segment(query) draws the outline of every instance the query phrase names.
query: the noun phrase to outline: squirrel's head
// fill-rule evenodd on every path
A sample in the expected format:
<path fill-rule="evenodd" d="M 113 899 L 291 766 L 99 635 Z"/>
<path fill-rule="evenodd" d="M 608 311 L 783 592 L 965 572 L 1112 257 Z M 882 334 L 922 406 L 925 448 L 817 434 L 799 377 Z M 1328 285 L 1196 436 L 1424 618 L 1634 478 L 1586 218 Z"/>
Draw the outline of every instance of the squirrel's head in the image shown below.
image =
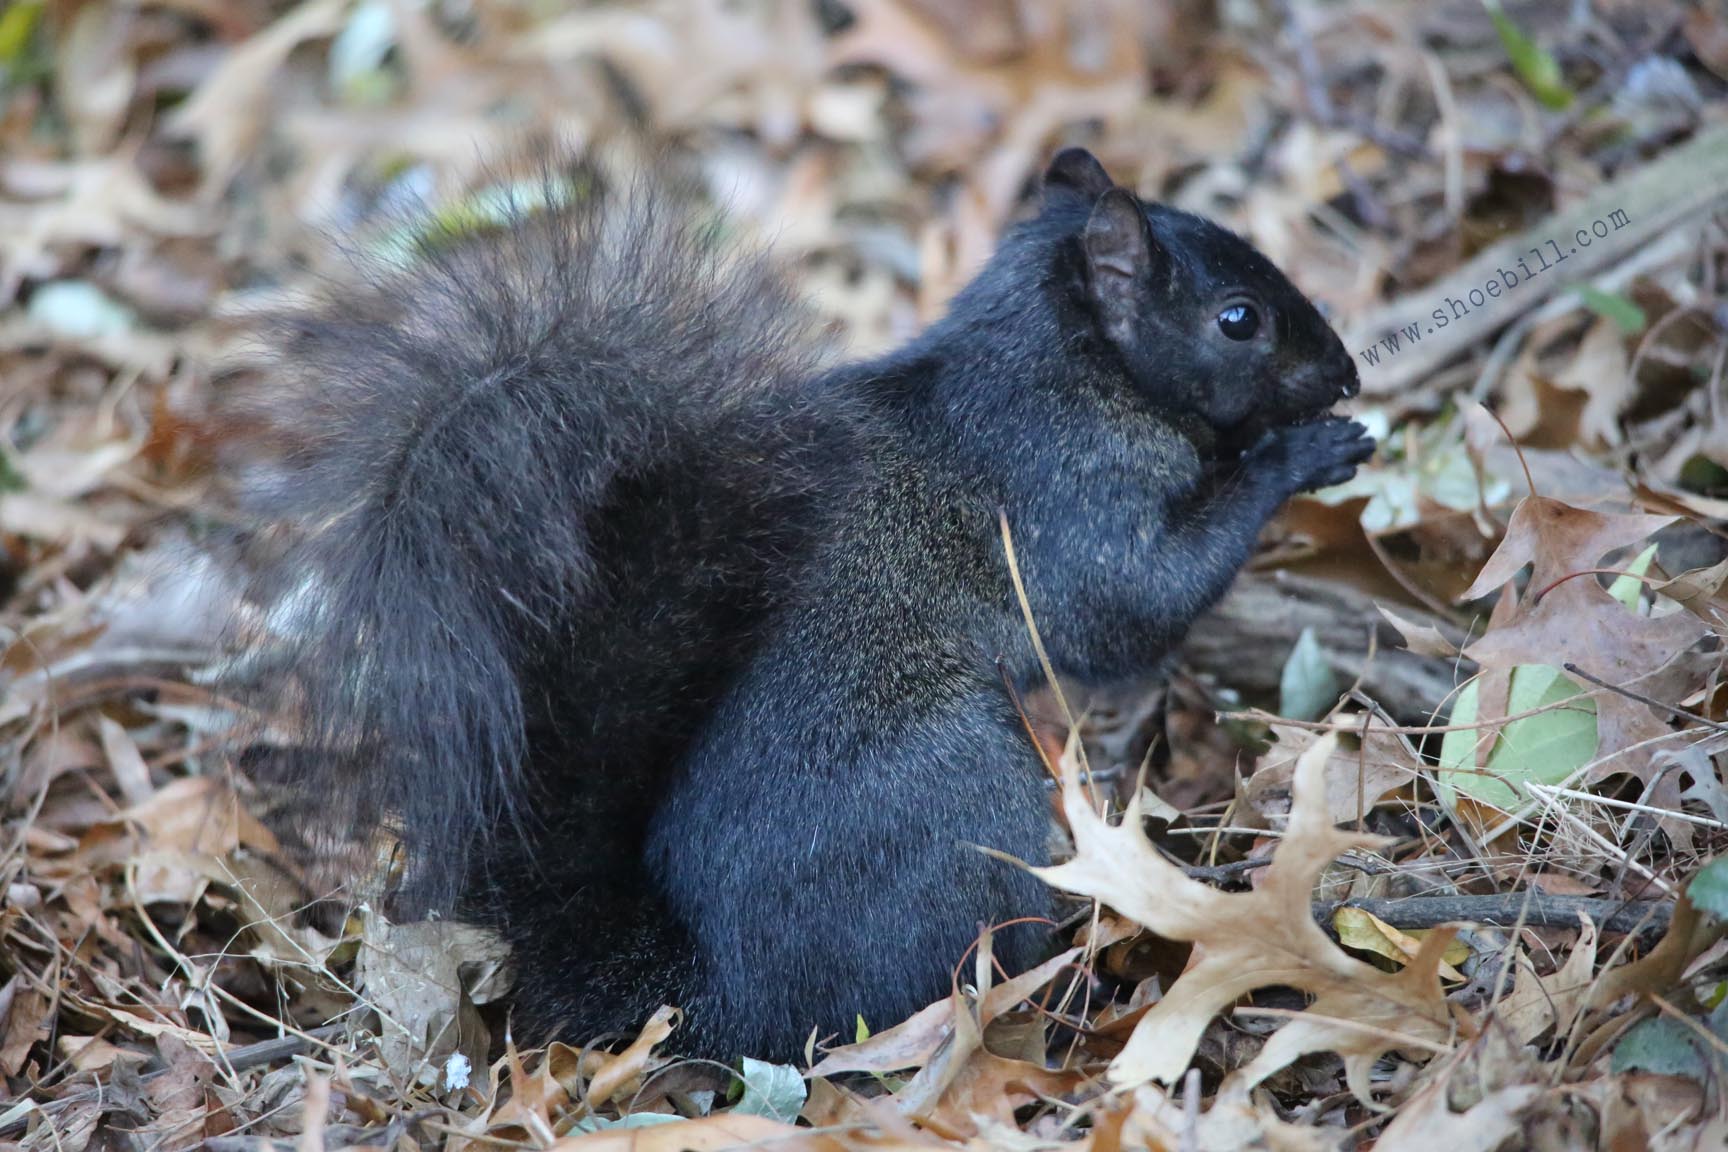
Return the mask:
<path fill-rule="evenodd" d="M 1263 255 L 1235 233 L 1198 216 L 1142 200 L 1113 182 L 1095 156 L 1075 147 L 1056 155 L 1045 175 L 1045 209 L 1082 222 L 1066 256 L 1082 306 L 1093 317 L 1098 335 L 1118 353 L 1134 383 L 1167 404 L 1196 413 L 1220 431 L 1294 422 L 1316 415 L 1360 390 L 1354 362 L 1320 311 Z"/>

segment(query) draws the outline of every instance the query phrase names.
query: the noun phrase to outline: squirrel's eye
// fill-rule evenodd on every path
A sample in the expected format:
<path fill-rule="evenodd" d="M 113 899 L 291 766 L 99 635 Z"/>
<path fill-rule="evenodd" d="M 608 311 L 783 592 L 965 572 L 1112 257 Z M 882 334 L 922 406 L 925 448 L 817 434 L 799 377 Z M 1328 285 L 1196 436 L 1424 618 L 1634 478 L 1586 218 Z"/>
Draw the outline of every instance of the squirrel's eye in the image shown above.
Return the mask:
<path fill-rule="evenodd" d="M 1246 341 L 1252 339 L 1260 328 L 1260 318 L 1258 313 L 1252 306 L 1245 304 L 1233 304 L 1219 313 L 1217 320 L 1220 329 L 1226 337 L 1238 341 Z"/>

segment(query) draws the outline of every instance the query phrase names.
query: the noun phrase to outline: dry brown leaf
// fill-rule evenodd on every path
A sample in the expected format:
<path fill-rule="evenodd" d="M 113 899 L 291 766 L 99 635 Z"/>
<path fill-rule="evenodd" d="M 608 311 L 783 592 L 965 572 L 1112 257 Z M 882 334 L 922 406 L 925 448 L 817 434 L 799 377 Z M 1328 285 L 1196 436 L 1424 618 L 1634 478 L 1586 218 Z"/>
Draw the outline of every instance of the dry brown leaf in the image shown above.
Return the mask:
<path fill-rule="evenodd" d="M 15 1077 L 22 1069 L 32 1046 L 42 1037 L 43 1025 L 48 1019 L 51 1006 L 49 998 L 39 991 L 26 985 L 22 975 L 13 975 L 5 987 L 4 1033 L 0 1033 L 0 1072 Z"/>
<path fill-rule="evenodd" d="M 1580 414 L 1579 436 L 1588 445 L 1619 445 L 1624 439 L 1618 418 L 1636 397 L 1636 387 L 1629 371 L 1630 360 L 1619 323 L 1604 317 L 1595 321 L 1581 342 L 1572 361 L 1553 377 L 1553 383 L 1560 388 L 1584 393 L 1587 398 Z"/>
<path fill-rule="evenodd" d="M 847 1144 L 834 1136 L 764 1117 L 725 1113 L 674 1123 L 608 1130 L 562 1139 L 549 1146 L 544 1152 L 720 1152 L 725 1149 L 766 1147 L 787 1152 L 846 1152 Z M 893 1145 L 879 1145 L 886 1150 Z"/>
<path fill-rule="evenodd" d="M 548 21 L 517 39 L 512 55 L 562 63 L 589 57 L 603 58 L 626 74 L 639 96 L 649 102 L 654 123 L 672 129 L 714 122 L 751 129 L 762 139 L 784 147 L 802 129 L 808 103 L 824 72 L 826 47 L 810 9 L 800 6 L 776 6 L 776 20 L 765 20 L 758 9 L 710 0 L 686 0 L 676 4 L 652 4 L 639 11 L 613 6 L 579 10 Z"/>
<path fill-rule="evenodd" d="M 58 102 L 70 120 L 79 153 L 100 152 L 113 145 L 133 95 L 138 70 L 127 47 L 136 14 L 129 11 L 114 13 L 92 5 L 77 12 L 61 41 L 53 75 Z"/>
<path fill-rule="evenodd" d="M 1684 572 L 1670 580 L 1655 585 L 1655 591 L 1677 602 L 1702 618 L 1720 626 L 1724 618 L 1720 600 L 1724 583 L 1728 581 L 1728 558 L 1712 566 Z"/>
<path fill-rule="evenodd" d="M 535 1072 L 528 1071 L 520 1051 L 512 1039 L 507 1038 L 506 1052 L 498 1063 L 504 1069 L 511 1088 L 509 1097 L 499 1105 L 495 1094 L 490 1102 L 498 1106 L 473 1127 L 490 1135 L 509 1141 L 543 1144 L 550 1140 L 553 1132 L 553 1116 L 568 1100 L 568 1087 L 559 1073 L 578 1063 L 580 1057 L 565 1045 L 553 1043 Z M 494 1076 L 495 1084 L 505 1079 Z M 579 1072 L 574 1079 L 580 1082 Z"/>
<path fill-rule="evenodd" d="M 147 1146 L 168 1149 L 194 1144 L 198 1139 L 222 1135 L 234 1129 L 236 1122 L 211 1082 L 219 1075 L 216 1065 L 208 1056 L 186 1047 L 170 1036 L 157 1040 L 157 1053 L 166 1067 L 145 1079 L 142 1094 L 156 1117 L 141 1129 L 139 1139 Z"/>
<path fill-rule="evenodd" d="M 126 539 L 128 526 L 86 505 L 64 501 L 27 492 L 0 494 L 0 529 L 10 533 L 51 544 L 63 544 L 85 541 L 105 552 L 113 552 Z"/>
<path fill-rule="evenodd" d="M 10 301 L 25 277 L 47 279 L 61 274 L 60 250 L 70 247 L 122 247 L 141 233 L 159 236 L 203 236 L 213 229 L 208 215 L 159 195 L 137 169 L 132 154 L 122 151 L 98 158 L 68 163 L 27 162 L 19 158 L 0 166 L 0 185 L 24 202 L 0 201 L 0 301 Z M 32 327 L 21 334 L 39 341 L 42 335 Z"/>
<path fill-rule="evenodd" d="M 36 1139 L 23 1141 L 17 1147 L 24 1152 L 83 1152 L 90 1144 L 107 1112 L 112 1110 L 111 1101 L 98 1101 L 87 1105 L 66 1110 L 53 1118 L 52 1122 L 42 1124 L 34 1135 Z"/>
<path fill-rule="evenodd" d="M 1574 665 L 1608 683 L 1659 699 L 1662 694 L 1654 678 L 1671 666 L 1690 680 L 1691 676 L 1679 658 L 1708 633 L 1707 626 L 1694 614 L 1678 610 L 1662 617 L 1646 617 L 1629 610 L 1588 575 L 1559 584 L 1532 606 L 1526 604 L 1509 622 L 1492 627 L 1466 651 L 1497 684 L 1521 664 Z M 1671 734 L 1665 713 L 1619 692 L 1597 691 L 1597 765 L 1584 784 L 1617 772 L 1628 772 L 1651 784 L 1650 759 L 1659 748 L 1645 743 Z M 1505 694 L 1484 688 L 1479 694 L 1478 723 L 1491 724 L 1505 717 Z M 1647 801 L 1665 808 L 1679 808 L 1679 784 L 1670 774 Z M 1689 839 L 1684 828 L 1670 830 Z"/>
<path fill-rule="evenodd" d="M 1454 659 L 1461 655 L 1460 649 L 1432 625 L 1422 625 L 1411 622 L 1384 604 L 1376 603 L 1376 608 L 1401 636 L 1407 650 L 1417 654 L 1447 659 Z"/>
<path fill-rule="evenodd" d="M 107 716 L 98 717 L 101 742 L 110 769 L 128 805 L 137 806 L 145 804 L 154 792 L 148 767 L 136 744 L 122 726 Z"/>
<path fill-rule="evenodd" d="M 1608 514 L 1575 507 L 1554 499 L 1531 495 L 1520 501 L 1509 523 L 1504 538 L 1460 600 L 1475 600 L 1497 591 L 1527 565 L 1534 565 L 1525 599 L 1546 592 L 1564 577 L 1596 568 L 1605 554 L 1641 543 L 1659 529 L 1673 522 L 1677 517 L 1640 514 Z"/>
<path fill-rule="evenodd" d="M 672 1034 L 677 1010 L 662 1005 L 652 1016 L 632 1043 L 622 1052 L 608 1060 L 593 1076 L 588 1085 L 588 1099 L 591 1106 L 605 1105 L 632 1083 L 639 1083 L 651 1058 L 653 1048 Z"/>
<path fill-rule="evenodd" d="M 1518 505 L 1503 541 L 1465 596 L 1482 596 L 1504 585 L 1509 612 L 1497 612 L 1486 633 L 1465 650 L 1483 672 L 1476 721 L 1488 727 L 1504 719 L 1510 674 L 1517 665 L 1575 665 L 1601 680 L 1658 698 L 1663 695 L 1657 675 L 1671 669 L 1689 682 L 1694 678 L 1679 658 L 1708 633 L 1707 625 L 1694 614 L 1677 610 L 1661 616 L 1645 616 L 1630 610 L 1603 589 L 1595 572 L 1604 554 L 1637 545 L 1675 517 L 1638 514 L 1607 514 L 1574 507 L 1553 499 L 1529 496 Z M 1586 784 L 1618 772 L 1629 772 L 1656 788 L 1645 800 L 1663 809 L 1679 807 L 1679 784 L 1672 774 L 1657 779 L 1651 767 L 1657 740 L 1670 734 L 1666 713 L 1620 693 L 1596 692 L 1597 758 Z M 1527 564 L 1534 566 L 1528 586 L 1514 604 L 1509 600 L 1512 577 Z M 1680 821 L 1663 820 L 1664 830 L 1681 844 L 1689 844 L 1694 830 Z M 1479 752 L 1493 745 L 1490 738 L 1478 742 Z"/>
<path fill-rule="evenodd" d="M 366 917 L 359 960 L 360 993 L 380 1016 L 379 1053 L 387 1067 L 405 1079 L 436 1085 L 444 1083 L 444 1059 L 460 1051 L 475 1069 L 484 1065 L 490 1037 L 476 1007 L 502 993 L 507 952 L 494 934 L 482 928 L 443 920 L 392 924 L 374 913 Z"/>
<path fill-rule="evenodd" d="M 29 451 L 18 454 L 14 464 L 28 484 L 31 492 L 57 499 L 67 500 L 86 495 L 105 485 L 114 472 L 134 459 L 142 446 L 142 440 L 110 439 L 93 442 L 67 427 L 66 434 L 33 446 Z"/>
<path fill-rule="evenodd" d="M 128 861 L 131 890 L 142 904 L 169 903 L 191 905 L 200 899 L 212 881 L 220 882 L 225 878 L 216 859 L 201 854 L 146 850 Z"/>
<path fill-rule="evenodd" d="M 141 835 L 143 846 L 153 850 L 219 858 L 241 847 L 270 856 L 280 851 L 274 836 L 244 808 L 239 799 L 223 780 L 215 777 L 182 777 L 167 784 L 141 803 L 128 807 L 116 818 L 94 826 L 80 841 L 79 856 L 88 868 L 130 857 L 138 850 L 133 834 Z"/>
<path fill-rule="evenodd" d="M 325 1137 L 330 1105 L 330 1079 L 317 1071 L 309 1071 L 306 1078 L 304 1094 L 301 1104 L 301 1131 L 297 1146 L 299 1152 L 325 1152 L 327 1146 Z"/>
<path fill-rule="evenodd" d="M 1240 1073 L 1251 1087 L 1310 1052 L 1335 1051 L 1344 1056 L 1347 1081 L 1354 1094 L 1366 1104 L 1373 1104 L 1370 1076 L 1373 1063 L 1389 1051 L 1430 1055 L 1445 1051 L 1452 1039 L 1452 1023 L 1440 983 L 1440 967 L 1455 933 L 1449 926 L 1431 930 L 1407 965 L 1391 975 L 1364 965 L 1377 980 L 1366 985 L 1335 972 L 1312 982 L 1323 986 L 1308 1007 L 1273 1034 L 1257 1056 Z"/>
<path fill-rule="evenodd" d="M 160 1011 L 154 1008 L 131 1010 L 103 1000 L 89 998 L 63 989 L 63 1000 L 80 1012 L 110 1021 L 121 1028 L 154 1040 L 169 1037 L 206 1056 L 215 1053 L 222 1046 L 211 1036 L 159 1015 L 145 1015 L 147 1011 Z M 117 997 L 123 994 L 119 990 L 102 987 L 103 992 Z M 128 1002 L 136 1002 L 136 995 L 124 994 Z M 98 986 L 104 985 L 104 981 L 97 979 Z"/>
<path fill-rule="evenodd" d="M 1076 1085 L 1076 1075 L 1047 1069 L 1042 1061 L 1033 1063 L 999 1057 L 984 1048 L 982 1027 L 963 990 L 953 992 L 952 1028 L 910 1082 L 894 1098 L 899 1111 L 945 1135 L 975 1135 L 979 1112 L 1011 1125 L 1013 1109 L 1046 1095 L 1057 1094 Z"/>
<path fill-rule="evenodd" d="M 344 0 L 307 0 L 228 53 L 185 102 L 172 112 L 167 125 L 169 132 L 198 141 L 203 169 L 202 197 L 210 202 L 219 197 L 248 155 L 264 125 L 276 75 L 293 51 L 305 42 L 330 36 L 340 28 L 348 10 Z"/>
<path fill-rule="evenodd" d="M 1565 1036 L 1588 999 L 1595 972 L 1597 929 L 1588 916 L 1580 912 L 1581 932 L 1564 964 L 1548 976 L 1537 976 L 1527 956 L 1521 953 L 1518 959 L 1517 984 L 1499 1005 L 1498 1015 L 1521 1043 L 1530 1043 L 1547 1031 L 1559 1036 Z"/>
<path fill-rule="evenodd" d="M 1323 771 L 1327 816 L 1333 824 L 1353 823 L 1391 792 L 1414 784 L 1422 776 L 1423 764 L 1404 735 L 1391 731 L 1373 717 L 1345 717 L 1353 727 L 1367 720 L 1367 729 L 1357 728 L 1357 748 L 1348 748 L 1335 741 Z M 1283 815 L 1289 811 L 1295 770 L 1302 756 L 1324 737 L 1317 730 L 1273 722 L 1269 725 L 1277 743 L 1263 756 L 1244 787 L 1244 797 L 1263 816 Z"/>
<path fill-rule="evenodd" d="M 1341 1146 L 1344 1133 L 1286 1122 L 1268 1104 L 1255 1098 L 1236 1076 L 1224 1083 L 1207 1108 L 1191 1120 L 1182 1102 L 1154 1085 L 1139 1086 L 1130 1098 L 1128 1113 L 1115 1121 L 1120 1124 L 1120 1146 L 1129 1148 L 1174 1149 L 1196 1152 L 1252 1152 L 1263 1149 L 1273 1152 L 1331 1152 Z"/>
<path fill-rule="evenodd" d="M 864 0 L 853 7 L 855 22 L 831 47 L 830 60 L 833 65 L 876 64 L 922 90 L 933 103 L 939 102 L 945 114 L 943 120 L 955 129 L 938 140 L 911 140 L 913 157 L 929 156 L 944 148 L 976 148 L 981 141 L 977 135 L 961 136 L 969 123 L 974 134 L 984 132 L 992 114 L 1012 97 L 1012 81 L 1005 71 L 961 59 L 938 23 L 903 0 Z"/>
<path fill-rule="evenodd" d="M 1074 44 L 1073 2 L 1021 7 L 1027 51 L 1006 61 L 983 65 L 963 58 L 953 41 L 934 20 L 903 0 L 860 0 L 851 6 L 856 22 L 834 43 L 831 60 L 834 65 L 865 63 L 879 65 L 915 88 L 915 129 L 902 144 L 914 161 L 967 171 L 968 201 L 986 224 L 986 235 L 962 237 L 957 264 L 967 271 L 980 265 L 991 238 L 1007 217 L 1024 182 L 1064 123 L 1119 119 L 1136 106 L 1146 87 L 1146 32 L 1162 18 L 1156 7 L 1115 0 L 1096 5 L 1089 17 L 1100 26 L 1083 50 Z M 982 159 L 965 166 L 962 159 L 982 152 Z"/>
<path fill-rule="evenodd" d="M 1449 1073 L 1432 1078 L 1422 1091 L 1405 1104 L 1375 1143 L 1376 1152 L 1496 1152 L 1522 1131 L 1521 1117 L 1544 1092 L 1540 1085 L 1516 1085 L 1491 1093 L 1464 1112 L 1453 1112 L 1448 1104 Z"/>
<path fill-rule="evenodd" d="M 1227 894 L 1188 877 L 1150 845 L 1141 829 L 1138 804 L 1131 803 L 1120 824 L 1110 825 L 1092 809 L 1075 773 L 1065 774 L 1062 802 L 1076 843 L 1074 860 L 1036 872 L 1058 888 L 1094 897 L 1166 938 L 1194 943 L 1189 967 L 1140 1021 L 1127 1045 L 1110 1066 L 1114 1084 L 1174 1083 L 1186 1068 L 1208 1022 L 1248 993 L 1264 987 L 1295 987 L 1316 996 L 1315 1003 L 1277 1032 L 1245 1075 L 1250 1086 L 1306 1052 L 1327 1049 L 1343 1054 L 1354 1090 L 1365 1098 L 1368 1067 L 1386 1051 L 1441 1051 L 1449 1042 L 1453 1023 L 1435 971 L 1450 935 L 1440 930 L 1427 937 L 1417 958 L 1397 974 L 1387 974 L 1348 955 L 1329 939 L 1310 914 L 1313 888 L 1326 868 L 1345 851 L 1383 846 L 1383 838 L 1339 832 L 1327 816 L 1325 774 L 1337 737 L 1317 741 L 1297 762 L 1289 827 L 1255 891 Z"/>
<path fill-rule="evenodd" d="M 119 1060 L 138 1065 L 150 1061 L 149 1054 L 133 1049 L 125 1049 L 95 1036 L 60 1036 L 59 1052 L 79 1071 L 96 1071 L 105 1072 Z"/>
<path fill-rule="evenodd" d="M 1597 1010 L 1611 1005 L 1620 997 L 1633 994 L 1644 996 L 1669 993 L 1678 982 L 1690 961 L 1712 943 L 1728 934 L 1728 925 L 1707 916 L 1701 916 L 1683 890 L 1676 901 L 1668 930 L 1661 941 L 1647 954 L 1629 963 L 1608 969 L 1591 985 L 1582 1010 Z"/>
<path fill-rule="evenodd" d="M 829 1050 L 810 1072 L 814 1078 L 850 1072 L 868 1072 L 883 1074 L 925 1065 L 955 1026 L 955 1002 L 952 995 L 930 1005 L 902 1023 L 871 1036 L 863 1041 Z M 1081 955 L 1082 948 L 1073 948 L 1021 975 L 991 988 L 978 1008 L 980 1023 L 984 1026 L 1038 991 L 1059 975 Z"/>
<path fill-rule="evenodd" d="M 1043 1100 L 1061 1099 L 1085 1085 L 1086 1076 L 1078 1070 L 1051 1069 L 1040 1063 L 1010 1059 L 981 1050 L 970 1055 L 956 1077 L 946 1085 L 935 1108 L 912 1115 L 942 1134 L 974 1135 L 984 1122 L 992 1120 L 1001 1125 L 1014 1126 L 1016 1110 Z"/>
<path fill-rule="evenodd" d="M 1198 158 L 1235 155 L 1265 105 L 1266 79 L 1264 68 L 1245 53 L 1230 52 L 1219 61 L 1217 72 L 1203 98 L 1187 106 L 1166 100 L 1146 101 L 1134 110 L 1127 124 L 1138 147 L 1135 157 L 1148 166 L 1166 170 Z M 1157 141 L 1159 148 L 1146 147 L 1141 141 Z"/>

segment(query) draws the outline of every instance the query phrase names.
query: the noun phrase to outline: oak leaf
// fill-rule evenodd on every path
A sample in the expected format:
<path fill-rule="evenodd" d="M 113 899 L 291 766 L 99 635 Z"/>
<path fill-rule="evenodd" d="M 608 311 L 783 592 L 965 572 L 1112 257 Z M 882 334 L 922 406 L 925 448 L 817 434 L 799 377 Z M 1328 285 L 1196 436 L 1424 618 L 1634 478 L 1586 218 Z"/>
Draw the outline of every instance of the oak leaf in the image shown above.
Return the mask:
<path fill-rule="evenodd" d="M 1475 720 L 1491 736 L 1506 715 L 1511 671 L 1519 666 L 1572 664 L 1608 683 L 1628 687 L 1645 696 L 1662 700 L 1673 673 L 1689 684 L 1693 679 L 1682 656 L 1707 634 L 1707 624 L 1689 611 L 1646 617 L 1630 609 L 1601 586 L 1594 571 L 1606 553 L 1632 547 L 1675 518 L 1667 516 L 1598 513 L 1546 498 L 1532 496 L 1519 503 L 1500 546 L 1483 568 L 1466 596 L 1482 596 L 1507 583 L 1526 565 L 1533 566 L 1530 581 L 1509 618 L 1497 617 L 1485 634 L 1465 650 L 1483 671 Z M 1644 801 L 1658 808 L 1679 808 L 1679 783 L 1672 775 L 1658 779 L 1651 758 L 1671 732 L 1666 714 L 1621 693 L 1596 692 L 1596 755 L 1584 785 L 1618 772 L 1630 773 L 1654 788 Z M 1663 828 L 1682 843 L 1690 843 L 1690 829 L 1676 821 L 1664 821 Z M 1490 737 L 1480 744 L 1478 758 L 1495 743 Z"/>
<path fill-rule="evenodd" d="M 1400 1110 L 1397 1116 L 1374 1145 L 1385 1152 L 1492 1152 L 1506 1146 L 1523 1131 L 1523 1114 L 1539 1099 L 1543 1090 L 1539 1085 L 1516 1085 L 1500 1089 L 1461 1112 L 1452 1112 L 1447 1103 L 1446 1078 L 1429 1085 Z"/>
<path fill-rule="evenodd" d="M 1654 532 L 1676 520 L 1674 516 L 1601 513 L 1575 507 L 1551 498 L 1532 496 L 1521 501 L 1513 513 L 1502 542 L 1483 567 L 1470 588 L 1460 599 L 1474 601 L 1495 591 L 1528 565 L 1533 568 L 1525 599 L 1532 599 L 1572 573 L 1595 566 L 1605 554 L 1640 543 Z"/>
<path fill-rule="evenodd" d="M 905 1021 L 856 1043 L 830 1049 L 811 1071 L 813 1078 L 856 1072 L 883 1074 L 925 1066 L 955 1030 L 958 1014 L 969 1010 L 966 1004 L 953 994 L 929 1005 Z M 1025 1001 L 1077 961 L 1083 949 L 1073 948 L 1053 957 L 1038 967 L 990 989 L 976 1005 L 979 1027 L 984 1027 L 997 1017 Z"/>
<path fill-rule="evenodd" d="M 1547 1031 L 1558 1037 L 1567 1036 L 1577 1015 L 1584 1007 L 1594 981 L 1597 932 L 1595 924 L 1581 912 L 1581 932 L 1565 963 L 1551 975 L 1541 976 L 1534 971 L 1527 955 L 1520 952 L 1517 962 L 1517 985 L 1499 1005 L 1498 1014 L 1521 1043 L 1530 1043 Z"/>
<path fill-rule="evenodd" d="M 1109 1069 L 1114 1084 L 1174 1083 L 1183 1073 L 1211 1019 L 1257 988 L 1292 987 L 1313 995 L 1314 1003 L 1279 1030 L 1242 1075 L 1249 1087 L 1308 1052 L 1330 1050 L 1343 1056 L 1352 1091 L 1368 1099 L 1368 1073 L 1374 1061 L 1389 1051 L 1430 1052 L 1446 1050 L 1454 1026 L 1436 971 L 1452 934 L 1434 931 L 1405 969 L 1389 974 L 1347 954 L 1324 933 L 1311 914 L 1312 890 L 1326 868 L 1345 851 L 1383 846 L 1384 838 L 1342 832 L 1328 819 L 1324 771 L 1337 741 L 1330 735 L 1306 751 L 1296 764 L 1290 824 L 1257 888 L 1247 893 L 1225 893 L 1193 879 L 1160 855 L 1142 832 L 1139 805 L 1131 802 L 1120 824 L 1112 825 L 1092 809 L 1074 771 L 1065 773 L 1062 802 L 1077 845 L 1074 859 L 1036 872 L 1054 886 L 1100 900 L 1161 936 L 1194 944 L 1189 967 L 1147 1013 Z"/>
<path fill-rule="evenodd" d="M 1335 747 L 1326 764 L 1324 775 L 1327 814 L 1332 823 L 1343 824 L 1355 822 L 1392 792 L 1414 784 L 1423 774 L 1423 764 L 1405 736 L 1373 716 L 1343 715 L 1339 720 L 1355 728 L 1355 748 L 1334 741 Z M 1264 817 L 1282 816 L 1289 811 L 1290 793 L 1298 760 L 1322 736 L 1314 730 L 1272 721 L 1268 724 L 1276 743 L 1263 755 L 1243 790 L 1247 802 Z"/>
<path fill-rule="evenodd" d="M 1295 1124 L 1282 1119 L 1268 1102 L 1256 1099 L 1237 1077 L 1231 1077 L 1220 1088 L 1203 1113 L 1189 1115 L 1181 1101 L 1151 1085 L 1141 1086 L 1128 1099 L 1123 1115 L 1107 1118 L 1120 1124 L 1121 1138 L 1115 1145 L 1120 1148 L 1193 1149 L 1197 1152 L 1245 1152 L 1262 1149 L 1278 1152 L 1332 1152 L 1343 1144 L 1344 1133 L 1318 1126 Z M 1110 1145 L 1095 1141 L 1094 1149 Z"/>

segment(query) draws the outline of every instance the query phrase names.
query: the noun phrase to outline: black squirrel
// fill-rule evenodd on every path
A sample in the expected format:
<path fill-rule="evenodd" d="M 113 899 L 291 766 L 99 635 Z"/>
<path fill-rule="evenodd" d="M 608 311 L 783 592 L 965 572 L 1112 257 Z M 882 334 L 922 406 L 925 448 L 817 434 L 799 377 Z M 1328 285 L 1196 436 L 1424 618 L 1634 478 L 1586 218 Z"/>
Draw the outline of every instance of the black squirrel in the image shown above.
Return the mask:
<path fill-rule="evenodd" d="M 1031 874 L 975 846 L 1042 863 L 1052 819 L 1044 772 L 1013 695 L 1043 681 L 1006 561 L 998 519 L 1005 516 L 1050 658 L 1060 672 L 1098 680 L 1155 669 L 1247 561 L 1266 522 L 1292 494 L 1345 481 L 1374 448 L 1363 427 L 1325 412 L 1358 388 L 1353 362 L 1319 312 L 1266 258 L 1231 231 L 1117 188 L 1093 155 L 1075 148 L 1054 157 L 1037 212 L 1011 228 L 988 264 L 920 338 L 880 359 L 819 370 L 810 321 L 772 260 L 725 244 L 723 229 L 671 191 L 578 164 L 548 184 L 557 193 L 477 235 L 426 241 L 411 269 L 382 273 L 288 319 L 278 335 L 278 361 L 254 410 L 289 446 L 249 499 L 276 550 L 256 589 L 277 635 L 270 675 L 251 674 L 254 698 L 295 734 L 294 777 L 346 831 L 390 827 L 406 854 L 396 897 L 410 911 L 444 907 L 498 925 L 517 955 L 516 1036 L 630 1033 L 661 1003 L 687 1013 L 670 1047 L 689 1054 L 792 1059 L 817 1037 L 894 1024 L 941 994 L 980 927 L 1048 913 L 1051 893 Z M 998 934 L 994 955 L 1012 971 L 1037 961 L 1049 933 L 1025 923 Z"/>

